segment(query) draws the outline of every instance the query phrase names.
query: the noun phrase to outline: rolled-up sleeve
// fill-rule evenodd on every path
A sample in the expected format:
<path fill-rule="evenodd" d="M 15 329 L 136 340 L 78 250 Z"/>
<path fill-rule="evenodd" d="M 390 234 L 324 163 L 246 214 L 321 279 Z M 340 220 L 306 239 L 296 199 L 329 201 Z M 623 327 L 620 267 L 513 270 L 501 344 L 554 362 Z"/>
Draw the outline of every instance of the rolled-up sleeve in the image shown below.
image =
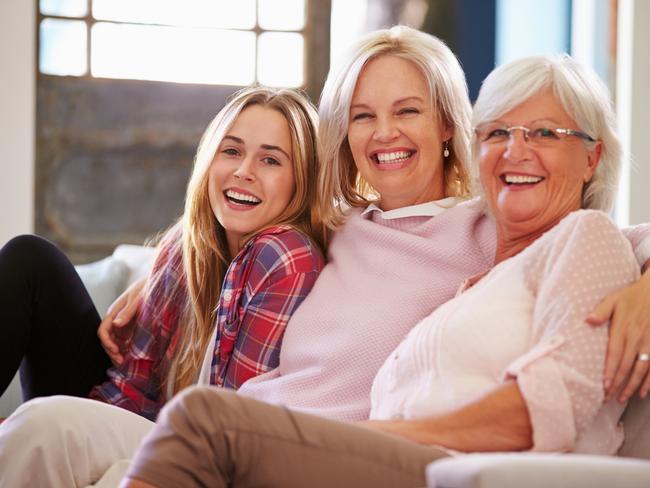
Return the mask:
<path fill-rule="evenodd" d="M 586 316 L 610 293 L 638 279 L 639 271 L 630 243 L 604 213 L 583 210 L 564 220 L 557 236 L 539 256 L 530 269 L 527 279 L 537 298 L 533 313 L 533 343 L 529 352 L 512 362 L 505 371 L 507 377 L 515 378 L 528 409 L 533 432 L 533 451 L 571 451 L 579 434 L 590 425 L 602 407 L 604 392 L 602 379 L 608 336 L 608 327 L 591 327 L 585 323 Z"/>

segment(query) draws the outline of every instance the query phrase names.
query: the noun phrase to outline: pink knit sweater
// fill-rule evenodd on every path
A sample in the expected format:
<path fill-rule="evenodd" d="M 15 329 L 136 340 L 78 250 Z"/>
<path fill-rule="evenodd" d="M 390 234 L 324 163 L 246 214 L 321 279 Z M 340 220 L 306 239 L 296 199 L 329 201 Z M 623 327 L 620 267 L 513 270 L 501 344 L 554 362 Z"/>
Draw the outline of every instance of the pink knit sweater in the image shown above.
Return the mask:
<path fill-rule="evenodd" d="M 239 393 L 269 402 L 283 404 L 294 409 L 336 419 L 349 421 L 367 419 L 370 408 L 370 390 L 374 377 L 386 358 L 417 322 L 454 296 L 463 279 L 492 267 L 495 248 L 495 231 L 493 222 L 484 215 L 482 206 L 470 201 L 449 209 L 434 217 L 406 217 L 385 221 L 377 211 L 361 216 L 357 210 L 336 235 L 329 249 L 329 260 L 308 296 L 290 320 L 280 354 L 280 365 L 277 369 L 248 381 L 240 388 Z M 636 232 L 632 237 L 634 247 L 641 238 L 650 234 L 646 225 L 646 230 Z"/>

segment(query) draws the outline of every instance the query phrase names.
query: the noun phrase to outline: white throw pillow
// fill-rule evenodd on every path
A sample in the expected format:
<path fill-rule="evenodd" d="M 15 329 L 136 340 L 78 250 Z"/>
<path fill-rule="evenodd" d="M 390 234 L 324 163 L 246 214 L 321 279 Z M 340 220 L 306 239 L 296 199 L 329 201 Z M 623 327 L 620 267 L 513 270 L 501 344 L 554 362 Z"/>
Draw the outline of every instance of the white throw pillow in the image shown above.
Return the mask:
<path fill-rule="evenodd" d="M 122 261 L 110 256 L 101 260 L 91 263 L 83 265 L 79 265 L 75 267 L 91 298 L 100 316 L 104 316 L 108 308 L 119 295 L 125 290 L 130 271 L 127 265 Z"/>
<path fill-rule="evenodd" d="M 155 247 L 133 245 L 127 244 L 121 244 L 116 247 L 112 256 L 116 259 L 126 263 L 130 271 L 130 275 L 127 282 L 127 286 L 147 276 L 150 272 L 153 266 L 157 251 Z"/>

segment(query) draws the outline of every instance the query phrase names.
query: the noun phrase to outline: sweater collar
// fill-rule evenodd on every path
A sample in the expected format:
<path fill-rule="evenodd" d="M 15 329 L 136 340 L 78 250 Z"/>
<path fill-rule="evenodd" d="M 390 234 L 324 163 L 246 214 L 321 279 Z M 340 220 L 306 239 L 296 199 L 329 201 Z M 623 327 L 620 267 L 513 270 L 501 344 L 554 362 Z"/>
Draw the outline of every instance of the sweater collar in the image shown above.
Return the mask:
<path fill-rule="evenodd" d="M 446 210 L 453 207 L 462 200 L 455 197 L 449 197 L 438 200 L 424 203 L 395 209 L 387 211 L 384 211 L 372 202 L 361 214 L 363 216 L 368 215 L 374 212 L 378 212 L 381 217 L 386 220 L 390 220 L 407 217 L 434 217 Z"/>

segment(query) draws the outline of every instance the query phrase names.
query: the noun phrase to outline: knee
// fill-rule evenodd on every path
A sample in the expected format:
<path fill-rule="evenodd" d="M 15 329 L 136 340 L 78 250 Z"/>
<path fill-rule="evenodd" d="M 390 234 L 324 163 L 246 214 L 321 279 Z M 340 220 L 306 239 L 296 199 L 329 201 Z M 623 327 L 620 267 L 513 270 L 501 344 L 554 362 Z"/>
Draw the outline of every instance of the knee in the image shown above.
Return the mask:
<path fill-rule="evenodd" d="M 194 409 L 204 409 L 209 405 L 217 404 L 221 405 L 223 403 L 228 404 L 230 395 L 231 397 L 235 393 L 212 386 L 191 386 L 184 389 L 180 394 L 175 396 L 170 403 L 173 407 L 175 404 L 179 406 L 174 408 L 180 407 Z"/>
<path fill-rule="evenodd" d="M 6 447 L 13 445 L 24 449 L 31 445 L 56 445 L 72 431 L 74 431 L 78 411 L 77 404 L 79 399 L 61 396 L 37 398 L 29 401 L 20 406 L 2 425 L 2 444 Z"/>
<path fill-rule="evenodd" d="M 2 251 L 20 255 L 21 254 L 29 254 L 44 249 L 55 247 L 53 243 L 36 235 L 27 234 L 23 235 L 19 235 L 11 239 L 3 246 Z"/>
<path fill-rule="evenodd" d="M 160 415 L 173 415 L 171 416 L 185 415 L 189 411 L 190 415 L 200 413 L 200 414 L 207 413 L 212 407 L 219 408 L 222 402 L 221 391 L 213 387 L 199 386 L 192 386 L 185 389 L 177 395 L 173 397 L 171 401 L 166 404 Z"/>
<path fill-rule="evenodd" d="M 228 419 L 237 411 L 237 396 L 234 392 L 218 389 L 214 387 L 194 386 L 185 389 L 171 400 L 161 411 L 159 421 L 170 425 L 174 430 L 182 425 L 188 425 L 200 422 L 204 419 L 211 419 L 211 424 L 215 427 L 225 427 L 230 423 Z"/>
<path fill-rule="evenodd" d="M 18 263 L 22 266 L 25 266 L 39 257 L 43 256 L 47 256 L 60 253 L 60 251 L 53 243 L 39 236 L 26 234 L 17 236 L 8 241 L 0 250 L 0 257 L 12 263 Z"/>
<path fill-rule="evenodd" d="M 64 415 L 69 408 L 56 397 L 45 397 L 32 400 L 23 404 L 8 418 L 0 426 L 0 452 L 12 453 L 12 456 L 0 456 L 0 471 L 4 471 L 0 479 L 0 486 L 17 476 L 28 476 L 27 471 L 36 470 L 30 475 L 41 476 L 40 472 L 46 472 L 45 466 L 52 465 L 65 464 L 66 442 L 71 440 L 71 436 L 67 436 L 66 420 L 71 414 Z M 23 475 L 18 474 L 22 470 L 27 470 Z"/>
<path fill-rule="evenodd" d="M 88 407 L 98 402 L 73 397 L 55 396 L 37 398 L 22 405 L 0 426 L 0 452 L 11 453 L 0 457 L 0 486 L 85 486 L 96 479 L 108 466 L 93 448 L 95 442 L 101 443 L 102 448 L 112 452 L 109 447 L 105 447 L 103 435 L 93 436 L 93 432 L 87 427 L 94 409 Z"/>

